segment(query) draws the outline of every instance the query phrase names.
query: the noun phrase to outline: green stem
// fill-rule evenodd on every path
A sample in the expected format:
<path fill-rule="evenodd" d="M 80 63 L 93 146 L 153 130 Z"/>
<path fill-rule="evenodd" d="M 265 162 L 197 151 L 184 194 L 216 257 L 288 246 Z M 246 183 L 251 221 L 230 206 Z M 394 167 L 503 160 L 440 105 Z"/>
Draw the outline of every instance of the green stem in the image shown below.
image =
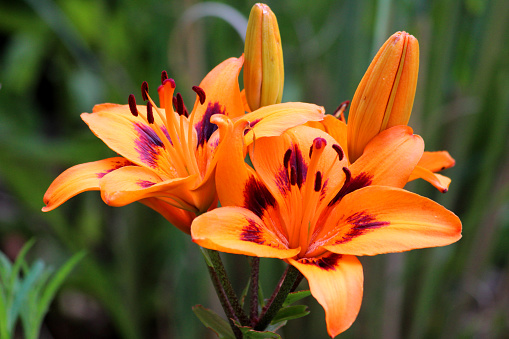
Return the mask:
<path fill-rule="evenodd" d="M 253 257 L 251 261 L 251 276 L 250 295 L 251 299 L 250 300 L 250 308 L 251 306 L 250 314 L 251 326 L 254 326 L 258 320 L 258 295 L 259 273 L 259 264 L 260 260 L 259 257 Z"/>
<path fill-rule="evenodd" d="M 296 280 L 298 279 L 301 274 L 294 266 L 289 265 L 285 271 L 278 285 L 271 298 L 267 304 L 262 312 L 261 318 L 254 328 L 255 330 L 260 331 L 265 329 L 276 315 L 281 308 L 288 295 L 295 284 Z"/>
<path fill-rule="evenodd" d="M 241 325 L 245 326 L 249 325 L 249 320 L 247 316 L 242 308 L 240 303 L 227 275 L 224 266 L 220 257 L 219 252 L 212 250 L 206 250 L 214 271 L 215 271 L 228 300 L 231 306 Z"/>

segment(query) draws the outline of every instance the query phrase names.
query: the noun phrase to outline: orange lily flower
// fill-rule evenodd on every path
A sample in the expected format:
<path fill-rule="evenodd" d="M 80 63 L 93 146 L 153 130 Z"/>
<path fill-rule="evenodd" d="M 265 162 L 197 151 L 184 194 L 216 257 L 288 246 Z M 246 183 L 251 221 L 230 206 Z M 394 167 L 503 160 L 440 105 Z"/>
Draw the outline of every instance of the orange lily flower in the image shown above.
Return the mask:
<path fill-rule="evenodd" d="M 328 334 L 333 337 L 349 328 L 357 316 L 362 301 L 363 281 L 362 267 L 356 256 L 398 252 L 421 248 L 447 245 L 461 238 L 461 223 L 457 216 L 440 205 L 428 199 L 402 189 L 422 155 L 424 146 L 422 139 L 406 126 L 397 126 L 390 130 L 381 132 L 369 142 L 360 158 L 350 165 L 341 146 L 328 134 L 315 128 L 300 126 L 288 130 L 280 136 L 256 139 L 250 149 L 250 156 L 254 169 L 244 162 L 243 132 L 248 123 L 233 123 L 224 116 L 214 116 L 213 120 L 224 137 L 226 150 L 220 157 L 228 155 L 228 161 L 218 161 L 216 179 L 218 194 L 223 207 L 208 212 L 194 219 L 191 230 L 193 241 L 204 247 L 225 252 L 254 256 L 279 258 L 294 266 L 307 278 L 312 294 L 325 309 Z"/>
<path fill-rule="evenodd" d="M 178 228 L 187 233 L 195 216 L 217 206 L 217 196 L 215 188 L 215 169 L 220 142 L 218 136 L 213 136 L 217 126 L 210 122 L 210 117 L 217 113 L 233 118 L 245 115 L 238 82 L 238 77 L 243 61 L 243 57 L 228 59 L 216 67 L 204 79 L 199 86 L 192 87 L 198 95 L 193 109 L 189 115 L 179 93 L 174 99 L 175 82 L 163 72 L 161 85 L 158 90 L 161 108 L 157 107 L 148 94 L 148 85 L 142 84 L 142 94 L 148 106 L 137 106 L 133 94 L 129 98 L 129 105 L 103 104 L 94 107 L 93 113 L 83 113 L 81 117 L 95 134 L 113 150 L 122 156 L 78 165 L 66 170 L 51 184 L 44 197 L 45 206 L 42 211 L 51 211 L 72 197 L 84 191 L 99 190 L 105 203 L 112 206 L 122 206 L 138 201 L 157 211 Z M 279 134 L 285 129 L 308 120 L 320 120 L 323 116 L 323 108 L 308 104 L 302 111 L 303 120 L 282 121 L 288 115 L 284 107 L 279 106 L 249 114 L 246 119 L 251 122 L 253 130 L 250 134 L 272 135 Z"/>

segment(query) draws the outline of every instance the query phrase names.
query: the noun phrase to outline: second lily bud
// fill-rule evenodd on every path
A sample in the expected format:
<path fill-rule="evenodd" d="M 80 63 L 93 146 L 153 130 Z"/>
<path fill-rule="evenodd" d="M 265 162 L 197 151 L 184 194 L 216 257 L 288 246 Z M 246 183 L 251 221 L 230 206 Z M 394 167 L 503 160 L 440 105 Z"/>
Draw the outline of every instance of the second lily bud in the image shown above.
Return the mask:
<path fill-rule="evenodd" d="M 247 102 L 251 110 L 255 110 L 261 107 L 282 102 L 282 98 L 284 79 L 284 72 L 283 57 L 281 41 L 277 20 L 274 14 L 267 5 L 258 3 L 253 6 L 249 18 L 246 36 L 245 47 L 244 81 L 245 93 Z"/>
<path fill-rule="evenodd" d="M 416 89 L 419 64 L 419 47 L 417 39 L 405 32 L 397 32 L 387 40 L 377 53 L 357 88 L 352 102 L 348 119 L 348 150 L 351 162 L 355 161 L 362 153 L 368 142 L 379 133 L 384 130 L 397 125 L 406 125 L 410 117 Z"/>

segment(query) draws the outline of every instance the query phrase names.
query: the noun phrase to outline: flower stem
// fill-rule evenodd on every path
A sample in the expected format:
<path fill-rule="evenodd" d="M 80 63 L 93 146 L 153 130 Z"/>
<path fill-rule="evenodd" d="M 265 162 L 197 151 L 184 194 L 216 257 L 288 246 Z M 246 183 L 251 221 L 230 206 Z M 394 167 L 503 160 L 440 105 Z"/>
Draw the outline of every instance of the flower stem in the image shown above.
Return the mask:
<path fill-rule="evenodd" d="M 297 280 L 301 274 L 293 265 L 289 265 L 283 274 L 277 288 L 275 290 L 269 301 L 263 310 L 259 322 L 255 325 L 254 329 L 258 331 L 264 330 L 268 326 L 272 320 L 276 315 L 281 308 L 283 304 L 294 285 Z"/>
<path fill-rule="evenodd" d="M 218 252 L 214 250 L 206 250 L 212 266 L 213 267 L 209 266 L 209 272 L 211 268 L 215 273 L 225 294 L 226 298 L 231 306 L 234 314 L 240 323 L 241 325 L 245 326 L 249 325 L 249 320 L 247 316 L 242 308 L 240 303 L 227 275 L 222 261 Z M 219 297 L 219 292 L 216 287 L 216 291 Z"/>
<path fill-rule="evenodd" d="M 250 295 L 251 299 L 250 300 L 250 314 L 251 326 L 255 326 L 255 325 L 258 320 L 258 295 L 259 273 L 259 264 L 260 260 L 259 257 L 253 257 L 251 260 L 251 274 Z"/>

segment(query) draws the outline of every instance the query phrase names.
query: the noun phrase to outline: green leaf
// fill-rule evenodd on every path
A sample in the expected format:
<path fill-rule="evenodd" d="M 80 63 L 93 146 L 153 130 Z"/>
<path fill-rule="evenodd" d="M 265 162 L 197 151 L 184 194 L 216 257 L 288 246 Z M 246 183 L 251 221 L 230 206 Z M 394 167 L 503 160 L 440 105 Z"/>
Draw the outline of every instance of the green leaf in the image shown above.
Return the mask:
<path fill-rule="evenodd" d="M 281 308 L 277 314 L 274 318 L 271 323 L 275 324 L 282 321 L 288 320 L 295 319 L 308 315 L 310 312 L 307 307 L 306 305 L 294 305 L 296 306 L 292 306 Z"/>
<path fill-rule="evenodd" d="M 213 311 L 204 307 L 201 305 L 195 305 L 192 309 L 195 314 L 202 323 L 208 328 L 215 332 L 217 336 L 221 339 L 234 339 L 235 336 L 228 322 Z"/>
<path fill-rule="evenodd" d="M 11 275 L 11 286 L 14 286 L 15 282 L 18 278 L 20 269 L 24 266 L 25 262 L 24 259 L 28 251 L 33 245 L 35 241 L 35 239 L 30 239 L 30 240 L 26 242 L 20 251 L 12 268 Z"/>
<path fill-rule="evenodd" d="M 303 290 L 301 291 L 295 292 L 288 294 L 287 298 L 286 298 L 284 304 L 283 302 L 283 307 L 286 307 L 302 299 L 311 295 L 311 294 L 310 290 Z"/>
<path fill-rule="evenodd" d="M 57 290 L 63 282 L 68 275 L 79 261 L 85 256 L 85 252 L 81 251 L 72 256 L 56 273 L 52 278 L 46 287 L 39 302 L 37 310 L 37 316 L 41 321 L 48 308 L 50 303 L 54 297 Z"/>
<path fill-rule="evenodd" d="M 244 339 L 281 339 L 281 337 L 279 334 L 269 331 L 256 331 L 249 327 L 243 326 L 245 327 L 239 326 L 240 331 L 241 330 Z"/>

